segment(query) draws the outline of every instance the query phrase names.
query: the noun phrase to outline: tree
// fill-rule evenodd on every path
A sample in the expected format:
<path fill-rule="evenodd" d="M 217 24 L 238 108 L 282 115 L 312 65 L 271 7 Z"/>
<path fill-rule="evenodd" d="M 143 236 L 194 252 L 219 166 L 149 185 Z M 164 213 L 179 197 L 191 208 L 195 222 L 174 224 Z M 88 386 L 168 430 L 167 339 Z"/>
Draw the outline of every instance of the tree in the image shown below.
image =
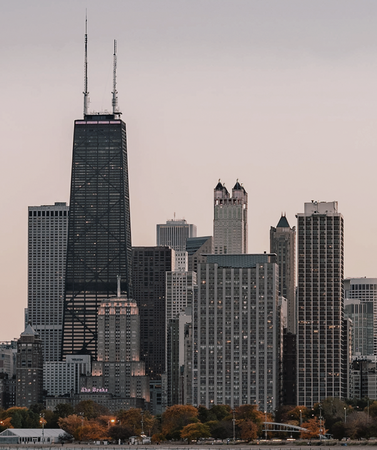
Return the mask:
<path fill-rule="evenodd" d="M 60 418 L 65 418 L 69 416 L 70 415 L 74 414 L 74 409 L 71 404 L 67 403 L 60 403 L 55 407 L 54 412 Z"/>
<path fill-rule="evenodd" d="M 183 428 L 180 433 L 181 438 L 183 439 L 187 439 L 188 440 L 188 444 L 190 444 L 192 440 L 201 438 L 205 438 L 210 437 L 210 430 L 208 426 L 208 425 L 199 422 L 195 423 L 192 423 L 185 426 Z"/>
<path fill-rule="evenodd" d="M 328 430 L 325 429 L 325 424 L 323 419 L 322 424 L 322 432 L 320 433 L 321 428 L 319 420 L 317 417 L 313 417 L 315 418 L 310 419 L 302 424 L 302 427 L 307 429 L 307 431 L 301 431 L 300 436 L 304 439 L 319 438 L 320 434 L 322 435 L 326 434 Z"/>
<path fill-rule="evenodd" d="M 132 431 L 129 427 L 121 425 L 115 425 L 111 427 L 110 426 L 109 433 L 110 437 L 115 440 L 119 440 L 119 439 L 123 441 L 127 439 L 133 435 Z"/>
<path fill-rule="evenodd" d="M 231 415 L 232 411 L 231 407 L 228 405 L 213 405 L 210 410 L 211 414 L 215 415 L 217 420 L 219 421 L 223 420 L 227 417 Z"/>
<path fill-rule="evenodd" d="M 11 428 L 15 428 L 12 425 L 11 420 L 13 419 L 10 417 L 8 417 L 1 420 L 0 421 L 0 431 L 4 431 L 6 429 Z"/>
<path fill-rule="evenodd" d="M 167 438 L 174 439 L 179 439 L 181 430 L 188 424 L 197 422 L 198 410 L 194 407 L 190 405 L 173 405 L 165 410 L 165 411 L 162 415 L 162 432 Z"/>
<path fill-rule="evenodd" d="M 258 427 L 254 422 L 249 419 L 243 420 L 240 426 L 241 432 L 241 439 L 245 440 L 250 441 L 257 438 L 258 434 Z"/>
<path fill-rule="evenodd" d="M 85 418 L 90 419 L 96 418 L 101 415 L 109 415 L 110 412 L 109 412 L 108 408 L 104 407 L 105 406 L 100 405 L 92 400 L 85 400 L 80 402 L 76 405 L 76 406 L 74 410 L 76 415 L 77 414 L 81 415 L 82 413 Z"/>
<path fill-rule="evenodd" d="M 80 432 L 83 427 L 86 420 L 84 417 L 80 417 L 75 414 L 69 416 L 65 418 L 59 418 L 58 423 L 59 427 L 67 433 L 73 436 L 76 440 L 80 440 Z"/>
<path fill-rule="evenodd" d="M 128 429 L 132 430 L 132 435 L 141 435 L 141 419 L 142 421 L 141 409 L 133 408 L 127 410 L 122 410 L 118 412 L 117 418 L 120 422 L 122 426 L 126 426 Z"/>

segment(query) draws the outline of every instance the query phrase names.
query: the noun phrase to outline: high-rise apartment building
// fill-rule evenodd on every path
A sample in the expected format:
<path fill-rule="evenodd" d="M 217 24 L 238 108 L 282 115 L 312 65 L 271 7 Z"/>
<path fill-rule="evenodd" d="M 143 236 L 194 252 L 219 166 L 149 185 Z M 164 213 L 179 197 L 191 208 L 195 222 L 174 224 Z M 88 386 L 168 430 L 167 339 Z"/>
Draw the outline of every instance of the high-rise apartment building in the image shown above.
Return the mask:
<path fill-rule="evenodd" d="M 197 233 L 197 229 L 196 225 L 192 224 L 188 224 L 186 220 L 176 220 L 174 219 L 166 221 L 166 224 L 157 224 L 156 228 L 157 236 L 157 246 L 168 246 L 177 251 L 186 251 L 186 242 L 187 238 L 196 237 Z"/>
<path fill-rule="evenodd" d="M 195 407 L 204 404 L 207 408 L 217 404 L 227 404 L 233 408 L 243 404 L 257 404 L 260 410 L 271 412 L 278 406 L 280 385 L 279 372 L 282 353 L 282 329 L 278 303 L 278 268 L 275 255 L 264 254 L 258 255 L 234 254 L 232 255 L 207 255 L 207 264 L 200 264 L 198 268 L 198 294 L 194 297 L 192 328 L 192 377 L 187 377 L 188 382 L 192 382 L 192 387 L 186 387 L 185 391 Z"/>
<path fill-rule="evenodd" d="M 287 331 L 294 334 L 296 330 L 295 285 L 295 238 L 296 232 L 295 227 L 290 228 L 288 221 L 285 215 L 282 215 L 276 227 L 270 227 L 270 253 L 275 253 L 277 256 L 277 261 L 279 268 L 279 294 L 287 299 L 288 311 L 288 316 Z"/>
<path fill-rule="evenodd" d="M 146 374 L 152 379 L 160 379 L 165 370 L 165 359 L 166 353 L 165 344 L 166 322 L 166 272 L 174 270 L 175 254 L 174 250 L 166 246 L 158 246 L 156 247 L 133 247 L 133 256 L 132 260 L 133 268 L 133 276 L 134 298 L 139 308 L 140 320 L 140 339 L 141 359 L 145 362 Z"/>
<path fill-rule="evenodd" d="M 66 255 L 67 245 L 69 206 L 65 203 L 57 201 L 54 205 L 32 206 L 28 208 L 28 320 L 39 334 L 43 344 L 43 353 L 44 361 L 60 361 L 63 310 Z"/>
<path fill-rule="evenodd" d="M 345 316 L 352 319 L 353 327 L 353 348 L 352 352 L 353 356 L 362 357 L 373 355 L 377 355 L 377 278 L 349 278 L 344 280 L 345 302 Z"/>
<path fill-rule="evenodd" d="M 310 407 L 328 397 L 345 398 L 347 390 L 347 363 L 348 357 L 342 345 L 347 339 L 344 321 L 344 299 L 343 290 L 344 256 L 344 224 L 342 215 L 338 211 L 338 202 L 312 202 L 305 204 L 304 213 L 297 214 L 298 222 L 298 294 L 297 299 L 298 317 L 297 332 L 298 374 L 297 384 L 298 394 L 297 404 Z"/>
<path fill-rule="evenodd" d="M 214 190 L 214 254 L 232 254 L 247 253 L 248 243 L 247 220 L 248 198 L 247 194 L 244 188 L 237 180 L 232 190 L 232 195 L 231 197 L 226 187 L 219 181 Z"/>
<path fill-rule="evenodd" d="M 37 332 L 36 332 L 29 323 L 17 342 L 16 371 L 16 406 L 30 408 L 31 405 L 43 402 L 43 357 L 42 342 Z"/>

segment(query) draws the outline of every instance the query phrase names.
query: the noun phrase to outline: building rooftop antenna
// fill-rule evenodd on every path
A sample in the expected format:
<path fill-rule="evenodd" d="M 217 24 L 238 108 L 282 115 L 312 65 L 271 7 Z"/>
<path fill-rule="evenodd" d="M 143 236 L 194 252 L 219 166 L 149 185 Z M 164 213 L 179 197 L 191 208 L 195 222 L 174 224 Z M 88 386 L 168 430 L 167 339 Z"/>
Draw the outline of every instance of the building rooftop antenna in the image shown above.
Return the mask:
<path fill-rule="evenodd" d="M 113 114 L 116 115 L 122 114 L 119 112 L 118 105 L 118 99 L 117 95 L 118 93 L 116 89 L 116 80 L 117 60 L 117 42 L 118 41 L 114 40 L 114 44 L 113 63 L 113 85 L 112 100 L 112 104 Z"/>
<path fill-rule="evenodd" d="M 85 27 L 85 49 L 84 70 L 84 93 L 83 91 L 84 97 L 84 104 L 83 109 L 84 119 L 87 114 L 88 112 L 89 97 L 88 86 L 88 75 L 87 48 L 87 40 L 88 42 L 87 35 L 87 14 L 86 12 Z"/>

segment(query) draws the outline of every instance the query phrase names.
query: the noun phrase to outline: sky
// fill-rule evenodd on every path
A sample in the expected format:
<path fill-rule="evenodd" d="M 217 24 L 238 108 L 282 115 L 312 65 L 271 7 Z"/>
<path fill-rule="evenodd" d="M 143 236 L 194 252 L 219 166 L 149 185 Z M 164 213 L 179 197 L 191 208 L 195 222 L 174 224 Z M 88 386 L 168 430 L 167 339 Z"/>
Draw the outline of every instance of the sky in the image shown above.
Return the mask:
<path fill-rule="evenodd" d="M 69 192 L 74 120 L 83 116 L 85 13 L 88 17 L 88 67 L 90 102 L 89 111 L 111 110 L 113 39 L 118 43 L 118 98 L 123 120 L 127 123 L 132 235 L 132 245 L 156 245 L 156 224 L 177 217 L 197 225 L 199 235 L 213 235 L 213 190 L 220 178 L 230 190 L 238 179 L 248 192 L 249 253 L 269 252 L 269 231 L 285 212 L 291 226 L 296 224 L 295 214 L 303 212 L 305 201 L 337 201 L 345 222 L 345 277 L 377 277 L 376 257 L 377 247 L 376 171 L 377 163 L 377 1 L 370 0 L 114 0 L 106 2 L 94 0 L 0 0 L 0 196 L 0 341 L 16 339 L 24 329 L 24 309 L 27 305 L 27 207 L 69 201 Z"/>

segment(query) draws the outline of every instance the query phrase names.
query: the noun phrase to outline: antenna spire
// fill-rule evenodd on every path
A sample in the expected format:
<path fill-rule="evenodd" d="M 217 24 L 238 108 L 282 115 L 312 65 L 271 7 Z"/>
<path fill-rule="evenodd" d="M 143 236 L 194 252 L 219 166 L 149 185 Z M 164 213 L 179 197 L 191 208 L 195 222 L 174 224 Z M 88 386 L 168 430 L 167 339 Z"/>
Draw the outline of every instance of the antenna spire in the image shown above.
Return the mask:
<path fill-rule="evenodd" d="M 120 114 L 118 107 L 118 99 L 117 95 L 118 93 L 116 89 L 116 80 L 117 60 L 117 42 L 118 41 L 114 40 L 114 44 L 113 63 L 113 84 L 112 101 L 112 105 L 113 113 L 114 115 L 119 114 Z"/>
<path fill-rule="evenodd" d="M 84 105 L 83 109 L 84 119 L 87 114 L 88 110 L 89 99 L 88 84 L 88 72 L 87 51 L 87 40 L 88 42 L 87 33 L 87 14 L 86 12 L 85 27 L 85 49 L 84 70 L 84 93 L 83 91 L 84 97 Z"/>

